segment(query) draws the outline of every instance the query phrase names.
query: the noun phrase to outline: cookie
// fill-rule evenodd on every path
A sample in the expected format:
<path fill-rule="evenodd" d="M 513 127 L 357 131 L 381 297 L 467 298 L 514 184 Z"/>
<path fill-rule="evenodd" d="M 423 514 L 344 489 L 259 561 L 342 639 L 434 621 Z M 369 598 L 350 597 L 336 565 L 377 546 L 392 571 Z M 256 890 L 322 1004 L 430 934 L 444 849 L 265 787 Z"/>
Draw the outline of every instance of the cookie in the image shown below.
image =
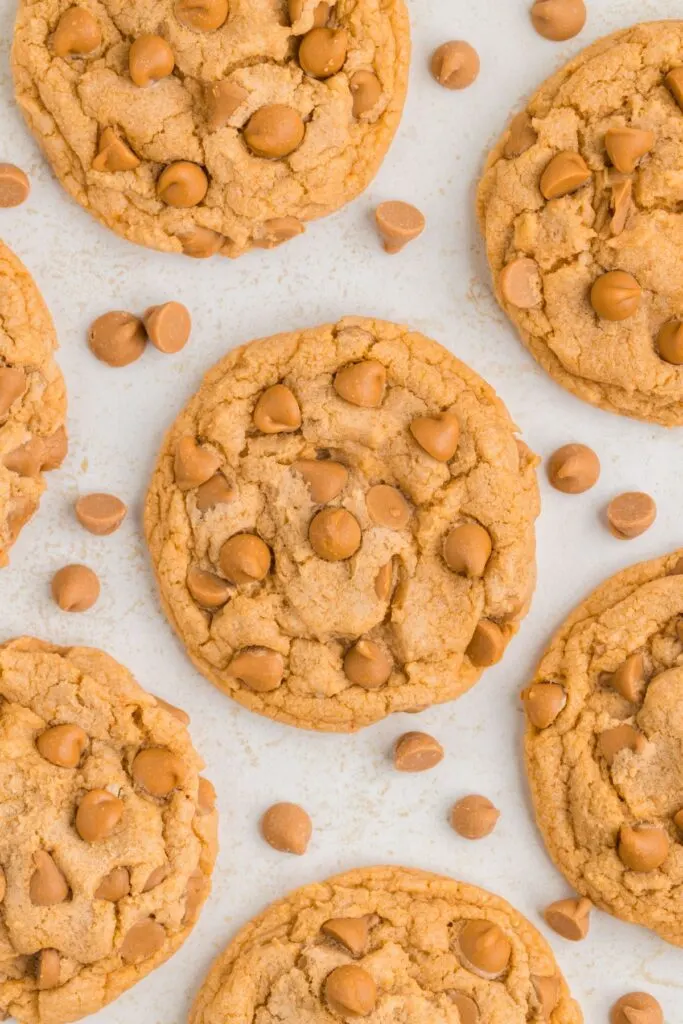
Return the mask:
<path fill-rule="evenodd" d="M 680 712 L 683 690 L 683 551 L 634 566 L 608 580 L 574 611 L 552 640 L 524 697 L 527 712 L 526 763 L 537 819 L 551 857 L 577 892 L 618 917 L 648 927 L 676 945 L 683 945 L 683 726 Z"/>
<path fill-rule="evenodd" d="M 407 1019 L 416 1024 L 581 1024 L 583 1015 L 569 993 L 549 946 L 531 924 L 502 899 L 476 887 L 425 872 L 395 867 L 363 868 L 296 891 L 249 923 L 215 962 L 190 1012 L 190 1024 L 251 1024 L 255 1021 L 327 1021 L 364 1018 L 372 1023 Z"/>
<path fill-rule="evenodd" d="M 202 764 L 191 743 L 184 713 L 143 691 L 125 668 L 103 653 L 87 648 L 61 648 L 34 639 L 22 638 L 0 646 L 0 914 L 0 1016 L 9 1016 L 24 1024 L 63 1024 L 99 1010 L 168 958 L 184 942 L 209 891 L 216 850 L 216 817 L 212 784 L 198 775 Z"/>
<path fill-rule="evenodd" d="M 271 248 L 303 232 L 306 222 L 335 211 L 363 191 L 377 172 L 399 123 L 406 92 L 410 49 L 409 21 L 403 0 L 201 0 L 140 0 L 132 5 L 110 0 L 73 5 L 67 0 L 21 0 L 14 37 L 13 64 L 18 103 L 60 181 L 71 195 L 105 225 L 131 241 L 159 250 L 206 258 L 217 252 L 235 257 L 255 246 Z"/>
<path fill-rule="evenodd" d="M 380 321 L 348 317 L 337 323 L 260 340 L 233 351 L 210 372 L 166 437 L 146 501 L 146 533 L 166 613 L 197 667 L 215 684 L 246 707 L 292 725 L 318 730 L 352 731 L 398 711 L 417 710 L 458 696 L 475 683 L 485 668 L 499 660 L 526 611 L 535 580 L 534 521 L 539 509 L 534 456 L 515 436 L 516 428 L 491 388 L 440 345 L 407 328 Z"/>
<path fill-rule="evenodd" d="M 37 510 L 45 485 L 44 473 L 59 467 L 67 454 L 67 440 L 65 428 L 66 400 L 64 380 L 54 360 L 57 339 L 50 315 L 32 278 L 17 257 L 0 241 L 0 567 L 7 565 L 9 551 L 22 528 Z"/>
<path fill-rule="evenodd" d="M 522 113 L 517 115 L 490 155 L 478 194 L 478 211 L 497 297 L 535 359 L 557 382 L 581 398 L 610 411 L 666 425 L 683 424 L 683 238 L 679 210 L 681 194 L 678 182 L 683 135 L 683 20 L 637 25 L 591 45 L 542 86 Z"/>

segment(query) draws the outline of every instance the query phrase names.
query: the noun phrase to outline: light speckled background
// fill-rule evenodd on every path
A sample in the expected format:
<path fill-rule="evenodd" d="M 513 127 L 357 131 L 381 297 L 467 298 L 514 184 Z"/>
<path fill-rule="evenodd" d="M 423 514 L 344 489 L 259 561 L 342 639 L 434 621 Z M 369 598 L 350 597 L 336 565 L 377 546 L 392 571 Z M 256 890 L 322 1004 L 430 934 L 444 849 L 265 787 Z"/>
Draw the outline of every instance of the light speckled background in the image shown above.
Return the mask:
<path fill-rule="evenodd" d="M 472 210 L 475 181 L 486 150 L 524 96 L 579 48 L 607 32 L 636 21 L 681 15 L 678 0 L 589 0 L 589 23 L 579 39 L 558 46 L 538 38 L 528 22 L 526 0 L 413 0 L 414 65 L 405 121 L 381 173 L 363 198 L 278 251 L 207 262 L 150 253 L 111 236 L 60 191 L 13 105 L 8 59 L 15 0 L 0 0 L 0 159 L 23 165 L 33 180 L 30 200 L 16 211 L 0 211 L 0 236 L 28 263 L 55 317 L 70 395 L 71 451 L 63 472 L 53 475 L 38 518 L 20 537 L 9 569 L 0 572 L 0 639 L 27 632 L 62 643 L 98 645 L 127 664 L 143 685 L 191 711 L 193 736 L 219 792 L 221 851 L 211 900 L 188 944 L 174 959 L 97 1017 L 104 1024 L 127 1024 L 132 1020 L 180 1024 L 211 960 L 242 923 L 288 889 L 350 867 L 379 862 L 403 863 L 452 874 L 501 893 L 545 931 L 538 909 L 568 892 L 545 854 L 530 813 L 519 755 L 522 721 L 517 696 L 551 632 L 588 589 L 619 568 L 683 544 L 680 467 L 683 433 L 621 419 L 583 405 L 548 380 L 521 347 L 494 304 Z M 501 664 L 462 701 L 415 716 L 398 716 L 355 737 L 315 736 L 262 720 L 231 703 L 195 673 L 159 612 L 139 523 L 145 487 L 163 431 L 213 363 L 228 349 L 251 338 L 333 319 L 350 312 L 408 322 L 449 347 L 497 387 L 531 447 L 544 456 L 571 439 L 594 445 L 604 466 L 598 487 L 581 497 L 553 493 L 542 478 L 544 508 L 538 529 L 540 581 L 531 614 Z M 589 940 L 576 946 L 549 935 L 588 1024 L 606 1022 L 609 1005 L 623 992 L 644 987 L 662 1000 L 668 1024 L 683 1021 L 683 954 L 643 931 L 595 913 Z M 192 343 L 176 358 L 149 350 L 137 364 L 116 372 L 93 360 L 84 343 L 88 323 L 109 308 L 139 309 L 175 297 L 193 310 Z M 301 802 L 312 814 L 315 830 L 309 853 L 301 860 L 274 853 L 258 838 L 257 819 L 270 802 L 283 799 Z M 380 250 L 371 222 L 371 209 L 384 198 L 410 199 L 425 211 L 429 229 L 406 253 L 389 259 Z M 482 74 L 473 89 L 450 94 L 432 83 L 426 64 L 433 47 L 449 38 L 467 38 L 482 54 Z M 610 537 L 600 518 L 608 498 L 626 488 L 650 491 L 659 503 L 658 521 L 646 535 L 626 544 Z M 49 579 L 58 566 L 83 560 L 102 575 L 102 598 L 92 612 L 72 617 L 59 612 L 49 598 Z M 118 535 L 98 540 L 82 531 L 71 514 L 74 498 L 93 489 L 115 491 L 131 505 L 131 514 Z M 420 777 L 404 777 L 392 771 L 387 754 L 399 733 L 419 726 L 442 740 L 449 754 L 439 769 Z M 468 843 L 452 833 L 445 819 L 452 800 L 471 791 L 485 792 L 504 812 L 495 835 L 480 843 Z"/>

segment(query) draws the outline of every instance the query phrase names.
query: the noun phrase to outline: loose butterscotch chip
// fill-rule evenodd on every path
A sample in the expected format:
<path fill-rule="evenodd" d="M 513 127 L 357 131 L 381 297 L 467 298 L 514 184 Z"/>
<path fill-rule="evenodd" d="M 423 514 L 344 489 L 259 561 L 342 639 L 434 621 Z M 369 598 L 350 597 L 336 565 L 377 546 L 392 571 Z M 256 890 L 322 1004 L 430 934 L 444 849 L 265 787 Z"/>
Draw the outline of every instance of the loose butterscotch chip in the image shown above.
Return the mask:
<path fill-rule="evenodd" d="M 556 901 L 550 904 L 544 911 L 545 920 L 552 929 L 562 937 L 571 941 L 581 941 L 588 935 L 590 927 L 590 913 L 593 906 L 590 900 L 578 897 Z"/>
<path fill-rule="evenodd" d="M 303 459 L 293 463 L 292 468 L 301 474 L 309 488 L 312 501 L 318 504 L 325 504 L 337 497 L 343 490 L 348 480 L 348 469 L 339 462 L 325 459 Z"/>
<path fill-rule="evenodd" d="M 220 459 L 218 455 L 197 443 L 194 437 L 186 436 L 179 440 L 176 447 L 174 463 L 174 475 L 177 486 L 184 491 L 197 488 L 211 479 L 216 473 L 220 465 Z"/>
<path fill-rule="evenodd" d="M 351 964 L 339 966 L 327 976 L 325 983 L 325 998 L 330 1009 L 335 1013 L 347 1018 L 366 1017 L 374 1011 L 377 1003 L 377 990 L 375 982 L 371 975 L 361 967 Z"/>
<path fill-rule="evenodd" d="M 305 132 L 305 126 L 300 114 L 294 108 L 281 104 L 273 104 L 262 107 L 253 114 L 244 129 L 244 136 L 246 144 L 256 156 L 274 159 L 287 157 L 303 143 Z"/>
<path fill-rule="evenodd" d="M 538 136 L 536 131 L 533 127 L 530 115 L 523 111 L 513 117 L 509 127 L 508 135 L 504 148 L 504 155 L 508 160 L 521 155 L 527 151 L 536 143 Z"/>
<path fill-rule="evenodd" d="M 260 693 L 271 692 L 279 688 L 283 680 L 284 672 L 284 659 L 280 653 L 273 650 L 254 648 L 249 650 L 242 650 L 233 657 L 227 668 L 228 675 L 239 680 L 252 690 Z"/>
<path fill-rule="evenodd" d="M 141 319 L 127 312 L 121 311 L 112 311 L 101 316 L 92 323 L 88 333 L 88 343 L 91 351 L 99 360 L 113 367 L 124 367 L 138 359 L 144 351 L 147 340 L 147 336 Z"/>
<path fill-rule="evenodd" d="M 586 18 L 586 8 L 584 0 L 536 0 L 531 9 L 531 17 L 534 27 L 539 34 L 550 41 L 564 41 L 574 37 L 581 31 L 585 24 Z"/>
<path fill-rule="evenodd" d="M 547 1020 L 550 1020 L 552 1014 L 559 1002 L 561 994 L 561 983 L 558 975 L 542 976 L 531 974 L 531 980 L 541 1005 L 542 1012 Z"/>
<path fill-rule="evenodd" d="M 385 648 L 373 641 L 361 638 L 346 654 L 343 662 L 344 672 L 346 676 L 351 682 L 368 690 L 378 689 L 388 681 L 393 670 L 393 660 Z"/>
<path fill-rule="evenodd" d="M 554 488 L 564 493 L 571 494 L 584 493 L 595 485 L 599 478 L 601 468 L 599 458 L 592 449 L 582 444 L 573 443 L 564 446 L 554 452 L 549 459 L 547 470 L 549 481 Z"/>
<path fill-rule="evenodd" d="M 562 197 L 575 191 L 591 180 L 591 172 L 584 159 L 579 153 L 564 150 L 553 157 L 545 169 L 540 180 L 540 191 L 547 200 Z"/>
<path fill-rule="evenodd" d="M 26 388 L 27 381 L 25 372 L 21 369 L 9 367 L 0 367 L 0 417 L 5 416 L 10 410 L 15 401 L 22 396 Z"/>
<path fill-rule="evenodd" d="M 133 778 L 137 784 L 152 796 L 159 798 L 165 798 L 178 786 L 183 776 L 183 767 L 178 757 L 169 750 L 159 747 L 150 747 L 139 752 L 132 763 L 131 772 Z"/>
<path fill-rule="evenodd" d="M 441 744 L 431 735 L 421 732 L 408 732 L 401 736 L 395 744 L 393 760 L 395 769 L 402 772 L 414 773 L 430 770 L 439 764 L 444 759 L 444 750 Z"/>
<path fill-rule="evenodd" d="M 480 795 L 471 795 L 461 799 L 452 807 L 450 815 L 450 822 L 453 829 L 462 837 L 471 840 L 479 840 L 491 834 L 495 828 L 501 813 L 489 799 Z"/>
<path fill-rule="evenodd" d="M 501 271 L 498 282 L 504 300 L 519 309 L 529 309 L 540 305 L 542 301 L 542 286 L 540 273 L 538 265 L 533 259 L 526 257 L 519 257 L 506 264 Z"/>
<path fill-rule="evenodd" d="M 247 90 L 235 82 L 223 80 L 210 83 L 205 86 L 204 96 L 207 113 L 207 122 L 210 130 L 215 131 L 226 126 L 232 117 L 249 95 Z"/>
<path fill-rule="evenodd" d="M 465 967 L 488 978 L 496 977 L 502 974 L 508 966 L 512 951 L 511 943 L 500 927 L 493 923 L 484 919 L 474 919 L 467 922 L 459 932 L 458 941 L 461 957 Z"/>
<path fill-rule="evenodd" d="M 94 894 L 95 899 L 101 899 L 111 902 L 116 902 L 130 893 L 130 877 L 128 869 L 124 867 L 118 867 L 113 869 L 110 873 L 103 878 Z"/>
<path fill-rule="evenodd" d="M 430 64 L 432 75 L 439 84 L 451 90 L 460 90 L 471 86 L 478 77 L 480 70 L 480 61 L 478 53 L 469 43 L 458 40 L 444 43 L 433 53 Z"/>
<path fill-rule="evenodd" d="M 645 675 L 645 666 L 642 654 L 637 653 L 628 657 L 611 676 L 610 684 L 613 689 L 628 701 L 635 702 L 638 698 L 640 689 L 644 681 Z"/>
<path fill-rule="evenodd" d="M 234 584 L 249 584 L 263 580 L 267 575 L 270 569 L 272 556 L 270 550 L 263 540 L 256 535 L 244 533 L 232 536 L 222 546 L 219 557 L 219 562 L 221 570 L 227 579 Z"/>
<path fill-rule="evenodd" d="M 55 766 L 67 768 L 76 768 L 88 743 L 88 735 L 78 724 L 65 723 L 51 727 L 37 737 L 36 742 L 37 749 L 41 756 Z"/>
<path fill-rule="evenodd" d="M 354 117 L 360 118 L 374 109 L 382 96 L 382 85 L 374 73 L 367 71 L 356 71 L 349 80 L 349 88 L 354 101 L 352 109 Z"/>
<path fill-rule="evenodd" d="M 166 77 L 172 73 L 175 63 L 173 51 L 166 39 L 158 35 L 150 34 L 143 34 L 134 40 L 129 51 L 129 73 L 134 84 L 141 87 L 145 87 Z"/>
<path fill-rule="evenodd" d="M 64 875 L 55 862 L 52 856 L 46 850 L 39 850 L 34 855 L 35 870 L 31 876 L 29 886 L 29 897 L 33 905 L 44 907 L 57 905 L 65 901 L 69 892 L 69 887 Z"/>
<path fill-rule="evenodd" d="M 219 505 L 233 502 L 237 496 L 236 490 L 228 481 L 221 472 L 215 474 L 197 488 L 195 498 L 197 510 L 201 512 L 209 511 Z"/>
<path fill-rule="evenodd" d="M 632 871 L 643 873 L 657 869 L 662 865 L 669 855 L 670 843 L 667 833 L 660 827 L 644 825 L 638 825 L 634 827 L 622 826 L 619 834 L 618 855 L 623 864 Z"/>
<path fill-rule="evenodd" d="M 301 806 L 283 801 L 272 806 L 265 812 L 261 821 L 261 830 L 263 837 L 269 845 L 280 852 L 302 855 L 306 853 L 312 834 L 312 823 L 309 815 Z"/>
<path fill-rule="evenodd" d="M 176 17 L 183 25 L 195 31 L 202 32 L 212 32 L 217 30 L 226 22 L 229 11 L 229 5 L 228 0 L 175 0 L 174 8 Z"/>
<path fill-rule="evenodd" d="M 395 254 L 401 251 L 405 246 L 423 233 L 426 222 L 424 215 L 413 205 L 400 201 L 387 201 L 377 207 L 375 213 L 375 220 L 382 239 L 385 251 L 390 254 Z"/>
<path fill-rule="evenodd" d="M 527 716 L 531 724 L 540 730 L 548 728 L 556 719 L 567 704 L 567 696 L 563 687 L 555 683 L 534 683 L 523 692 L 522 696 Z"/>
<path fill-rule="evenodd" d="M 37 988 L 42 991 L 54 988 L 59 985 L 61 970 L 60 958 L 56 949 L 52 948 L 47 948 L 39 951 L 36 955 L 36 980 Z"/>
<path fill-rule="evenodd" d="M 173 354 L 183 349 L 189 340 L 192 325 L 191 316 L 187 308 L 182 303 L 171 301 L 158 306 L 151 307 L 143 314 L 143 321 L 148 336 L 153 345 L 161 352 L 167 354 Z"/>
<path fill-rule="evenodd" d="M 452 571 L 471 578 L 483 575 L 492 552 L 492 540 L 487 530 L 478 523 L 466 523 L 451 530 L 445 538 L 443 553 L 446 564 Z"/>
<path fill-rule="evenodd" d="M 94 493 L 80 497 L 75 504 L 75 514 L 80 524 L 90 533 L 99 536 L 105 536 L 114 533 L 121 525 L 127 513 L 127 506 L 116 496 L 104 493 Z"/>
<path fill-rule="evenodd" d="M 74 613 L 85 612 L 94 606 L 100 596 L 100 583 L 96 574 L 88 567 L 78 564 L 72 564 L 61 569 L 52 577 L 51 590 L 53 598 L 62 611 Z"/>
<path fill-rule="evenodd" d="M 148 918 L 133 925 L 126 934 L 119 950 L 120 957 L 127 963 L 134 964 L 146 960 L 160 950 L 166 941 L 166 932 L 162 925 L 152 918 Z"/>
<path fill-rule="evenodd" d="M 598 749 L 610 767 L 619 753 L 623 750 L 627 749 L 637 753 L 643 751 L 645 744 L 645 740 L 642 734 L 631 725 L 625 723 L 601 732 L 598 738 Z"/>
<path fill-rule="evenodd" d="M 332 508 L 322 510 L 315 515 L 309 526 L 309 540 L 313 549 L 318 556 L 326 561 L 335 562 L 350 558 L 357 552 L 361 545 L 362 536 L 360 526 L 356 518 L 344 508 Z"/>
<path fill-rule="evenodd" d="M 221 234 L 205 227 L 195 226 L 195 227 L 178 235 L 184 254 L 196 259 L 207 259 L 216 254 L 221 248 L 225 240 Z"/>
<path fill-rule="evenodd" d="M 323 27 L 315 27 L 304 36 L 300 44 L 298 58 L 301 67 L 306 74 L 323 79 L 330 77 L 340 71 L 345 62 L 348 46 L 348 34 L 346 30 L 341 28 L 334 29 Z"/>
<path fill-rule="evenodd" d="M 610 1012 L 610 1024 L 664 1024 L 664 1017 L 662 1009 L 658 1001 L 649 994 L 641 992 L 633 992 L 622 997 L 615 1003 Z"/>
<path fill-rule="evenodd" d="M 456 454 L 460 433 L 460 426 L 457 417 L 451 413 L 445 412 L 431 417 L 419 417 L 411 421 L 409 429 L 416 442 L 431 456 L 441 462 L 447 462 Z"/>
<path fill-rule="evenodd" d="M 610 271 L 597 278 L 592 286 L 590 296 L 591 305 L 599 317 L 606 320 L 619 322 L 629 318 L 637 312 L 640 306 L 642 295 L 642 289 L 634 277 L 623 271 Z"/>
<path fill-rule="evenodd" d="M 133 170 L 139 166 L 141 161 L 126 142 L 111 128 L 107 127 L 101 132 L 98 142 L 98 150 L 92 162 L 92 169 L 101 172 L 113 172 Z"/>
<path fill-rule="evenodd" d="M 55 55 L 59 57 L 77 57 L 87 55 L 98 49 L 102 41 L 102 34 L 98 22 L 90 11 L 83 7 L 72 6 L 65 11 L 60 18 L 54 33 L 52 41 L 52 48 Z"/>
<path fill-rule="evenodd" d="M 263 433 L 272 434 L 295 431 L 300 428 L 302 420 L 300 406 L 295 396 L 289 387 L 281 384 L 276 384 L 266 389 L 260 396 L 254 409 L 253 419 L 255 427 Z"/>
<path fill-rule="evenodd" d="M 188 573 L 186 581 L 189 592 L 197 603 L 210 610 L 221 608 L 226 604 L 230 596 L 231 590 L 229 584 L 223 579 L 210 572 L 203 570 L 193 566 Z"/>
<path fill-rule="evenodd" d="M 626 127 L 610 128 L 605 135 L 605 147 L 610 160 L 614 167 L 619 171 L 626 174 L 630 174 L 634 172 L 641 158 L 651 150 L 655 143 L 655 135 L 653 131 Z"/>
<path fill-rule="evenodd" d="M 202 167 L 189 161 L 178 161 L 167 166 L 162 172 L 157 181 L 157 195 L 163 202 L 169 206 L 182 209 L 195 207 L 202 202 L 208 191 L 209 181 L 206 173 Z"/>
<path fill-rule="evenodd" d="M 109 837 L 121 820 L 124 810 L 124 805 L 121 800 L 106 790 L 102 789 L 94 789 L 89 792 L 81 799 L 76 813 L 75 826 L 78 833 L 83 840 L 90 843 L 99 842 Z"/>
<path fill-rule="evenodd" d="M 471 640 L 466 650 L 466 654 L 474 666 L 481 668 L 489 667 L 499 662 L 503 655 L 506 646 L 504 634 L 500 627 L 496 623 L 483 618 L 478 624 Z"/>
<path fill-rule="evenodd" d="M 322 926 L 321 930 L 324 935 L 335 941 L 354 956 L 359 956 L 364 953 L 368 945 L 370 930 L 370 921 L 368 916 L 354 918 L 336 918 L 326 921 Z"/>
<path fill-rule="evenodd" d="M 386 368 L 376 360 L 369 359 L 360 362 L 348 365 L 337 371 L 334 380 L 334 389 L 339 396 L 351 404 L 366 408 L 378 408 L 382 403 L 386 382 Z"/>
<path fill-rule="evenodd" d="M 366 505 L 369 516 L 376 525 L 395 530 L 404 529 L 408 524 L 412 515 L 410 507 L 406 500 L 398 489 L 389 485 L 379 484 L 370 488 L 366 495 Z"/>
<path fill-rule="evenodd" d="M 313 9 L 313 27 L 324 27 L 329 17 L 329 5 L 325 0 L 321 0 Z M 303 13 L 303 0 L 288 0 L 288 10 L 291 24 L 293 24 L 301 18 Z"/>
<path fill-rule="evenodd" d="M 632 539 L 644 533 L 655 521 L 657 512 L 656 504 L 650 496 L 643 492 L 625 492 L 612 499 L 607 508 L 607 519 L 609 527 L 614 536 L 620 539 Z"/>
<path fill-rule="evenodd" d="M 29 180 L 25 172 L 15 165 L 8 163 L 0 163 L 0 208 L 11 208 L 21 205 L 28 197 L 30 190 Z"/>
<path fill-rule="evenodd" d="M 664 360 L 674 365 L 683 365 L 683 322 L 676 320 L 666 323 L 661 327 L 657 336 L 657 346 L 660 357 Z"/>
<path fill-rule="evenodd" d="M 679 106 L 683 111 L 683 67 L 678 67 L 671 70 L 665 77 L 665 83 Z"/>

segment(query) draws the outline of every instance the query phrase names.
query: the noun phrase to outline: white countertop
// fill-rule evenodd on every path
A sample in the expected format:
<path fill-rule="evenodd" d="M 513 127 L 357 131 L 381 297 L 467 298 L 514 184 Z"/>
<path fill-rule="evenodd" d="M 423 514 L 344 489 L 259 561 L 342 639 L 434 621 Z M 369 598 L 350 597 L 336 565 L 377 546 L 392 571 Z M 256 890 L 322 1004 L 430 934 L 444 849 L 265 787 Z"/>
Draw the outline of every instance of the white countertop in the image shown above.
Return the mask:
<path fill-rule="evenodd" d="M 405 119 L 382 170 L 365 195 L 337 215 L 311 225 L 304 236 L 273 252 L 257 251 L 239 260 L 193 261 L 140 249 L 110 234 L 68 198 L 56 184 L 13 105 L 8 59 L 15 0 L 0 0 L 0 159 L 21 165 L 31 175 L 32 193 L 24 207 L 0 211 L 0 235 L 28 265 L 49 304 L 61 341 L 60 361 L 69 386 L 71 451 L 63 471 L 52 476 L 38 516 L 13 549 L 11 568 L 0 572 L 0 640 L 28 632 L 61 643 L 100 646 L 126 664 L 145 687 L 188 709 L 192 717 L 192 735 L 219 793 L 221 846 L 213 894 L 191 938 L 173 959 L 96 1017 L 101 1024 L 127 1024 L 132 1020 L 180 1024 L 211 960 L 247 919 L 293 887 L 360 865 L 389 861 L 447 873 L 490 889 L 507 898 L 548 935 L 588 1024 L 606 1024 L 610 1003 L 627 991 L 644 988 L 661 1000 L 669 1024 L 683 1021 L 683 953 L 643 930 L 594 912 L 589 939 L 579 944 L 567 943 L 546 929 L 538 910 L 570 890 L 548 860 L 530 811 L 520 753 L 523 720 L 517 696 L 553 630 L 586 592 L 616 570 L 683 544 L 681 458 L 683 435 L 595 410 L 561 390 L 536 366 L 494 304 L 473 213 L 474 186 L 484 157 L 513 109 L 564 60 L 598 37 L 633 22 L 681 15 L 678 0 L 588 0 L 589 22 L 580 36 L 566 44 L 547 43 L 530 28 L 527 0 L 409 0 L 413 18 L 414 64 Z M 256 337 L 336 319 L 345 314 L 366 314 L 409 323 L 448 347 L 496 387 L 532 448 L 544 457 L 565 442 L 580 440 L 597 449 L 604 469 L 597 487 L 580 497 L 553 492 L 540 473 L 544 507 L 538 528 L 539 583 L 531 613 L 501 663 L 462 700 L 415 716 L 397 716 L 356 736 L 318 735 L 297 731 L 250 714 L 219 693 L 192 668 L 158 607 L 140 528 L 142 499 L 162 434 L 212 363 L 233 346 Z M 114 307 L 138 311 L 169 298 L 185 302 L 195 318 L 192 342 L 174 358 L 149 349 L 138 363 L 116 372 L 95 361 L 84 344 L 87 325 L 99 314 Z M 314 837 L 306 857 L 280 855 L 265 845 L 256 830 L 260 814 L 273 800 L 300 801 L 314 818 Z M 377 202 L 397 197 L 412 201 L 427 215 L 427 232 L 400 256 L 386 257 L 378 243 L 370 217 Z M 649 491 L 659 503 L 657 523 L 640 539 L 623 543 L 610 536 L 599 515 L 612 495 L 628 488 Z M 482 55 L 482 75 L 471 89 L 457 94 L 437 87 L 426 70 L 432 49 L 449 38 L 467 39 Z M 70 616 L 59 611 L 49 597 L 49 580 L 57 567 L 84 560 L 102 576 L 102 597 L 91 613 Z M 131 514 L 118 534 L 100 540 L 80 529 L 71 512 L 74 498 L 91 490 L 110 490 L 131 504 Z M 440 738 L 448 756 L 435 771 L 412 777 L 394 773 L 387 755 L 396 736 L 418 727 Z M 456 837 L 445 820 L 452 801 L 472 791 L 486 794 L 503 810 L 494 836 L 475 844 Z"/>

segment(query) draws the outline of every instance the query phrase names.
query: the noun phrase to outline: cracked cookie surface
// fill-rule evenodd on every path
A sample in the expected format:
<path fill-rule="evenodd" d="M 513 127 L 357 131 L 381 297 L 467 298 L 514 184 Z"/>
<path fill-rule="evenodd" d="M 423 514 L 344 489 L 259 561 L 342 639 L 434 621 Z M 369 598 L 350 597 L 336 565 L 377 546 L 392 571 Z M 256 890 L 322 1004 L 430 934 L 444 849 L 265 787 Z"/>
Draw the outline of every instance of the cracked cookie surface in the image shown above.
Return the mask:
<path fill-rule="evenodd" d="M 13 65 L 18 103 L 65 189 L 108 227 L 132 241 L 153 248 L 203 257 L 219 252 L 234 257 L 255 246 L 272 247 L 302 232 L 306 222 L 334 211 L 359 194 L 376 174 L 398 125 L 407 87 L 410 42 L 408 16 L 402 0 L 229 0 L 141 0 L 133 5 L 119 0 L 90 0 L 76 7 L 67 0 L 21 0 L 15 31 Z"/>
<path fill-rule="evenodd" d="M 169 957 L 184 942 L 209 891 L 216 850 L 216 816 L 212 786 L 198 775 L 202 764 L 191 743 L 184 714 L 142 690 L 124 667 L 96 649 L 59 647 L 23 637 L 0 646 L 0 912 L 0 1012 L 30 1024 L 63 1024 L 99 1010 Z"/>
<path fill-rule="evenodd" d="M 676 333 L 683 318 L 683 190 L 680 179 L 680 155 L 683 144 L 683 21 L 642 24 L 617 33 L 590 46 L 542 86 L 491 152 L 478 194 L 478 211 L 497 298 L 534 357 L 557 382 L 583 399 L 611 411 L 667 425 L 683 424 L 683 326 L 680 330 L 680 353 L 665 337 L 667 331 Z M 591 304 L 591 289 L 602 274 L 623 271 L 637 282 L 632 306 L 623 309 L 624 319 L 606 319 L 598 295 Z"/>
<path fill-rule="evenodd" d="M 526 763 L 537 819 L 552 858 L 576 890 L 616 916 L 652 929 L 670 942 L 683 946 L 683 725 L 681 718 L 683 687 L 683 562 L 681 552 L 636 565 L 606 581 L 573 613 L 551 642 L 524 697 L 529 719 L 526 741 Z"/>
<path fill-rule="evenodd" d="M 66 455 L 67 443 L 65 428 L 66 400 L 64 380 L 54 360 L 57 340 L 51 317 L 31 276 L 17 257 L 0 241 L 0 567 L 7 564 L 9 551 L 22 528 L 36 511 L 45 486 L 44 472 L 58 468 Z"/>
<path fill-rule="evenodd" d="M 338 323 L 259 340 L 229 353 L 208 375 L 165 439 L 146 504 L 146 533 L 166 612 L 196 665 L 216 685 L 250 709 L 299 727 L 350 732 L 398 711 L 416 710 L 457 697 L 477 681 L 483 669 L 499 660 L 526 611 L 535 580 L 534 521 L 539 510 L 534 455 L 515 436 L 516 429 L 493 390 L 443 347 L 404 326 L 348 317 Z"/>
<path fill-rule="evenodd" d="M 352 997 L 364 997 L 362 1018 L 370 1024 L 381 1024 L 404 1019 L 416 1024 L 581 1024 L 583 1017 L 555 963 L 551 949 L 532 925 L 501 898 L 473 886 L 421 871 L 393 867 L 363 868 L 299 890 L 269 908 L 242 931 L 213 965 L 190 1014 L 190 1024 L 263 1024 L 299 1022 L 326 1024 L 360 1016 L 349 1012 Z M 472 939 L 472 934 L 485 935 L 486 954 Z"/>

